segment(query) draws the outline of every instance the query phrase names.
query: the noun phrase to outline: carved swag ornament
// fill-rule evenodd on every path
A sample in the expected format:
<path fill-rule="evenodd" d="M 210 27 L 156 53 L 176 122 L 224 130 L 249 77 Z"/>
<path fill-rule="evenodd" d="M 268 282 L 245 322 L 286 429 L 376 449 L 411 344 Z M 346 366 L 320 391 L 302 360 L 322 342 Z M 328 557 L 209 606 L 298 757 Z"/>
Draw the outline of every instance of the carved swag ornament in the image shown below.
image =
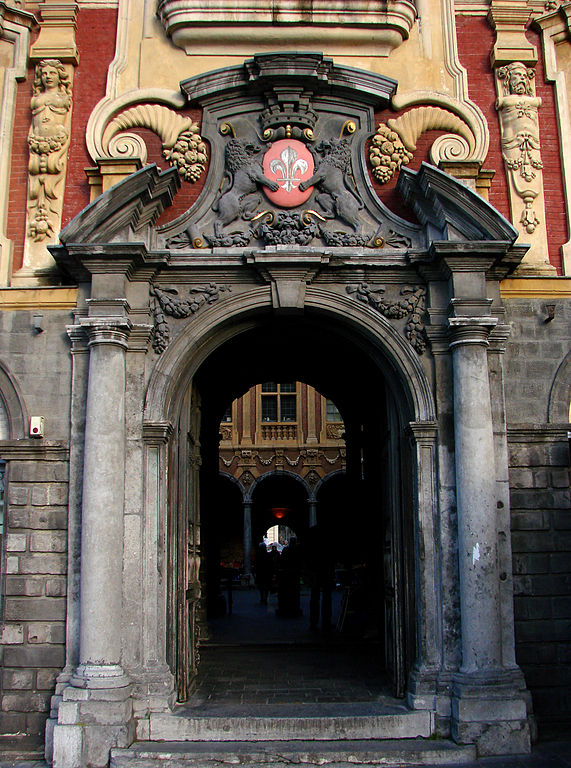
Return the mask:
<path fill-rule="evenodd" d="M 160 355 L 167 347 L 170 341 L 170 328 L 166 316 L 168 315 L 175 318 L 186 318 L 194 314 L 202 307 L 218 301 L 222 294 L 230 292 L 231 288 L 227 285 L 219 286 L 212 282 L 204 286 L 198 286 L 190 288 L 188 298 L 179 298 L 177 289 L 163 289 L 155 287 L 151 290 L 154 325 L 152 341 L 153 350 Z"/>
<path fill-rule="evenodd" d="M 426 348 L 427 343 L 423 320 L 426 306 L 426 290 L 422 287 L 417 288 L 406 286 L 400 289 L 401 298 L 391 301 L 385 295 L 387 288 L 383 285 L 372 286 L 364 282 L 354 285 L 348 285 L 346 289 L 347 293 L 354 294 L 356 299 L 372 307 L 378 311 L 385 317 L 389 319 L 397 319 L 408 318 L 405 328 L 405 335 L 418 354 L 422 354 Z"/>

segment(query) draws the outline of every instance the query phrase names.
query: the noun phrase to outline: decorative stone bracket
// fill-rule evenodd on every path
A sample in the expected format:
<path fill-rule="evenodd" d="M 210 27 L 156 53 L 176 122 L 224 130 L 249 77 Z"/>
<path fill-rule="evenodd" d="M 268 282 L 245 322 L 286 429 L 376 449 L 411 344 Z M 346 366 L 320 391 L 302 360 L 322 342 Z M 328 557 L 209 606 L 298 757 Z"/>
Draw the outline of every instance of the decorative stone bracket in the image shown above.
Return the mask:
<path fill-rule="evenodd" d="M 311 282 L 323 266 L 329 263 L 329 255 L 325 253 L 302 253 L 295 254 L 290 251 L 283 253 L 269 253 L 265 251 L 251 253 L 246 256 L 246 263 L 254 267 L 258 273 L 271 287 L 271 295 L 272 305 L 275 311 L 281 313 L 301 312 L 304 306 L 306 286 Z"/>

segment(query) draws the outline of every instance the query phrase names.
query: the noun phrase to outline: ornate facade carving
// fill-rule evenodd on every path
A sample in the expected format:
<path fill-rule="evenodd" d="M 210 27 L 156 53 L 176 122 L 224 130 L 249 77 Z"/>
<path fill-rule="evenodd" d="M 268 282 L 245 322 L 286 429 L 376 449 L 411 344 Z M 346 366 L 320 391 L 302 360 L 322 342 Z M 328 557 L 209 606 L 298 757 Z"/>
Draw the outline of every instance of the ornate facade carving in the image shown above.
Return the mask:
<path fill-rule="evenodd" d="M 422 354 L 426 348 L 427 344 L 423 320 L 425 310 L 426 290 L 422 287 L 404 287 L 399 291 L 402 298 L 391 301 L 383 296 L 387 288 L 383 285 L 371 286 L 363 282 L 356 285 L 349 285 L 345 288 L 349 294 L 354 294 L 356 299 L 376 309 L 384 316 L 390 319 L 408 318 L 405 328 L 405 335 L 418 354 Z"/>
<path fill-rule="evenodd" d="M 207 162 L 207 148 L 201 137 L 198 124 L 191 119 L 178 114 L 168 107 L 157 104 L 139 104 L 122 112 L 109 123 L 103 135 L 103 148 L 110 157 L 140 157 L 143 162 L 146 157 L 146 148 L 142 152 L 141 140 L 139 136 L 124 133 L 131 128 L 141 127 L 150 129 L 160 137 L 163 145 L 163 155 L 170 164 L 177 167 L 182 179 L 188 182 L 195 182 L 201 177 Z"/>
<path fill-rule="evenodd" d="M 61 185 L 65 172 L 65 157 L 70 138 L 70 130 L 72 99 L 71 80 L 61 61 L 54 59 L 44 59 L 36 66 L 31 103 L 32 121 L 28 137 L 29 155 L 28 220 L 28 235 L 36 242 L 53 237 L 58 227 L 61 213 Z"/>
<path fill-rule="evenodd" d="M 152 307 L 154 322 L 152 345 L 155 352 L 160 355 L 170 343 L 170 329 L 165 314 L 177 318 L 187 318 L 199 310 L 202 306 L 216 302 L 222 293 L 230 292 L 230 286 L 226 285 L 219 286 L 214 283 L 209 283 L 208 285 L 191 287 L 189 291 L 189 295 L 187 299 L 178 298 L 178 291 L 174 289 L 162 289 L 155 286 L 152 290 Z"/>
<path fill-rule="evenodd" d="M 214 224 L 214 237 L 221 237 L 223 227 L 233 222 L 240 217 L 247 220 L 252 218 L 255 211 L 261 202 L 261 197 L 256 192 L 259 187 L 265 186 L 274 192 L 278 190 L 278 183 L 264 176 L 258 157 L 262 149 L 259 145 L 234 137 L 227 144 L 225 148 L 225 169 L 224 184 L 213 204 L 213 209 L 217 215 Z"/>
<path fill-rule="evenodd" d="M 456 141 L 466 146 L 454 149 L 454 141 L 450 140 L 442 155 L 441 160 L 457 159 L 458 154 L 469 156 L 474 152 L 476 142 L 474 135 L 465 121 L 450 111 L 439 107 L 426 106 L 414 108 L 397 118 L 388 120 L 386 124 L 380 123 L 371 142 L 369 157 L 373 175 L 380 183 L 386 183 L 398 173 L 402 165 L 408 164 L 413 156 L 418 138 L 427 130 L 447 130 L 456 134 Z"/>
<path fill-rule="evenodd" d="M 535 70 L 520 62 L 514 62 L 497 70 L 497 76 L 503 93 L 497 98 L 496 107 L 499 113 L 502 139 L 502 152 L 510 184 L 510 188 L 524 203 L 519 222 L 526 234 L 532 234 L 541 222 L 534 207 L 534 202 L 542 190 L 542 171 L 543 165 L 541 160 L 538 110 L 541 105 L 541 99 L 535 96 L 532 83 L 535 76 Z"/>

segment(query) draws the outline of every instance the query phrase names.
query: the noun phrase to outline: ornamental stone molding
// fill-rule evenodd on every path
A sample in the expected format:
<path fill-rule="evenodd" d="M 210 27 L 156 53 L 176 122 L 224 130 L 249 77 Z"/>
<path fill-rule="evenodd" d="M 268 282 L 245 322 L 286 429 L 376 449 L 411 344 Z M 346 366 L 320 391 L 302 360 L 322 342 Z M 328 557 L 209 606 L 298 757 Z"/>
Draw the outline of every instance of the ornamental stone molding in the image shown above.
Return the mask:
<path fill-rule="evenodd" d="M 571 200 L 571 123 L 569 119 L 571 96 L 571 69 L 568 56 L 568 48 L 571 37 L 571 2 L 556 3 L 556 8 L 544 6 L 547 12 L 534 18 L 533 26 L 541 32 L 546 80 L 554 86 L 558 130 L 561 148 L 560 156 L 566 200 Z M 571 239 L 562 246 L 563 275 L 568 275 L 571 271 Z M 571 205 L 566 205 L 567 231 L 571 233 Z"/>
<path fill-rule="evenodd" d="M 279 24 L 280 36 L 284 45 L 307 45 L 308 36 L 317 28 L 320 41 L 326 42 L 337 37 L 340 23 L 344 25 L 344 33 L 355 47 L 370 46 L 370 34 L 366 27 L 375 29 L 374 47 L 378 55 L 386 57 L 409 37 L 417 15 L 414 3 L 403 0 L 389 0 L 385 3 L 371 3 L 364 0 L 346 0 L 332 7 L 330 0 L 313 0 L 309 4 L 303 0 L 275 0 L 270 5 L 264 0 L 253 0 L 246 5 L 236 0 L 215 0 L 206 7 L 202 0 L 160 0 L 158 14 L 166 33 L 176 46 L 191 54 L 198 45 L 205 46 L 210 41 L 218 44 L 234 44 L 243 37 L 247 37 L 250 47 L 265 43 Z"/>

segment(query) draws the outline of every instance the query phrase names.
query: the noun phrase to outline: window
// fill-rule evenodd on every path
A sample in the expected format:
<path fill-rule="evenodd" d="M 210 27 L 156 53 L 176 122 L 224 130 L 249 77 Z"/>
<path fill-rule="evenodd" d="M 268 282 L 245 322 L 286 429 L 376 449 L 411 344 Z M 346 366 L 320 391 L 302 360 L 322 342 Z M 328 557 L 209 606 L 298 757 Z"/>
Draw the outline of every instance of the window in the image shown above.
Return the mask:
<path fill-rule="evenodd" d="M 341 415 L 338 409 L 332 400 L 326 399 L 326 422 L 342 422 L 343 420 Z"/>
<path fill-rule="evenodd" d="M 221 420 L 221 423 L 231 423 L 232 421 L 232 404 L 230 404 L 225 410 L 223 416 Z"/>
<path fill-rule="evenodd" d="M 264 382 L 261 386 L 261 421 L 265 423 L 272 422 L 278 422 L 295 423 L 297 420 L 297 405 L 296 382 Z"/>

